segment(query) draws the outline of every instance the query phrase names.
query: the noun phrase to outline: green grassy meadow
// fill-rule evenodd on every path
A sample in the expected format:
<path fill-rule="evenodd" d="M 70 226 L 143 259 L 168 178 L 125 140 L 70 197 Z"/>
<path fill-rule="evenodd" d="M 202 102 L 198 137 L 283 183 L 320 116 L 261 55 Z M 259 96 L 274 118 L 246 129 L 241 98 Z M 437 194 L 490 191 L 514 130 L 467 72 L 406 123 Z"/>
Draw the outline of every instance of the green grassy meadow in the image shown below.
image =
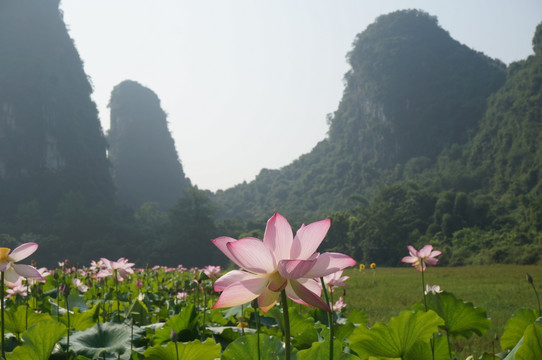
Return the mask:
<path fill-rule="evenodd" d="M 425 273 L 425 282 L 430 285 L 440 285 L 441 289 L 452 293 L 458 298 L 472 303 L 477 307 L 484 307 L 492 326 L 482 337 L 474 336 L 469 339 L 461 339 L 453 343 L 459 360 L 473 353 L 476 357 L 484 352 L 500 351 L 500 346 L 496 336 L 501 336 L 507 321 L 517 309 L 524 308 L 536 309 L 538 305 L 532 287 L 526 280 L 526 272 L 532 276 L 538 292 L 542 295 L 542 266 L 494 265 L 480 266 L 450 267 L 429 267 Z M 391 317 L 398 315 L 400 311 L 422 301 L 422 286 L 421 273 L 410 267 L 402 268 L 379 268 L 360 271 L 351 269 L 344 272 L 350 277 L 344 298 L 349 310 L 360 309 L 367 313 L 369 327 L 378 322 L 388 322 Z M 341 294 L 342 289 L 338 289 L 335 299 Z"/>

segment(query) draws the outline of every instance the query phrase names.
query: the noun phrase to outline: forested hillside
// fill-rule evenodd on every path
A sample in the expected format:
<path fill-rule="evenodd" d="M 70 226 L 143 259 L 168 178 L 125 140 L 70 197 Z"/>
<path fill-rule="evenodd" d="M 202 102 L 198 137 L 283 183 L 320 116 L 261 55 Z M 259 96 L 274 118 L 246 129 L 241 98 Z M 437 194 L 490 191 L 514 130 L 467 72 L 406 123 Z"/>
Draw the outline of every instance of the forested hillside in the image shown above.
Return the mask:
<path fill-rule="evenodd" d="M 352 69 L 345 75 L 345 89 L 339 106 L 329 119 L 329 134 L 312 151 L 280 170 L 262 170 L 255 180 L 218 193 L 213 198 L 221 206 L 219 215 L 233 232 L 236 227 L 248 234 L 275 210 L 300 223 L 331 216 L 333 224 L 325 247 L 355 254 L 357 259 L 395 266 L 408 244 L 420 245 L 429 242 L 447 250 L 443 262 L 452 264 L 503 262 L 533 263 L 542 259 L 542 240 L 538 233 L 542 224 L 542 204 L 540 192 L 540 136 L 542 128 L 540 60 L 540 25 L 533 41 L 536 54 L 521 62 L 507 66 L 453 40 L 446 31 L 438 26 L 437 19 L 421 11 L 405 10 L 382 16 L 355 38 L 352 51 L 347 56 Z"/>

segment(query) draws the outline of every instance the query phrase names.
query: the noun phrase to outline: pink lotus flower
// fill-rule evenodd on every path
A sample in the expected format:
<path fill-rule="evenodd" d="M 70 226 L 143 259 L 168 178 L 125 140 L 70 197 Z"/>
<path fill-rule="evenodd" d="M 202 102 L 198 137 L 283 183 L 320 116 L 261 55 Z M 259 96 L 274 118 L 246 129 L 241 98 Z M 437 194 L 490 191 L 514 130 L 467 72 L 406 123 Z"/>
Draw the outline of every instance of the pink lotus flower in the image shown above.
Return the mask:
<path fill-rule="evenodd" d="M 332 306 L 333 311 L 337 312 L 341 312 L 343 308 L 345 308 L 347 305 L 344 301 L 342 297 L 342 295 Z"/>
<path fill-rule="evenodd" d="M 103 269 L 104 268 L 104 264 L 102 260 L 100 260 L 97 262 L 93 260 L 92 260 L 89 268 L 93 273 L 97 273 Z"/>
<path fill-rule="evenodd" d="M 9 289 L 6 289 L 7 297 L 8 298 L 18 295 L 25 297 L 28 295 L 27 292 L 28 288 L 27 286 L 22 284 L 23 277 L 19 277 L 17 281 L 13 284 L 9 285 Z"/>
<path fill-rule="evenodd" d="M 28 279 L 28 283 L 29 285 L 33 285 L 37 283 L 38 282 L 42 283 L 46 283 L 46 279 L 45 278 L 50 275 L 51 275 L 51 273 L 46 267 L 42 267 L 36 270 L 40 273 L 41 277 L 40 279 L 32 278 Z"/>
<path fill-rule="evenodd" d="M 0 272 L 4 272 L 4 279 L 8 284 L 15 284 L 21 277 L 41 280 L 43 279 L 39 271 L 32 266 L 20 264 L 14 264 L 17 262 L 26 258 L 35 252 L 38 247 L 38 243 L 29 242 L 19 246 L 10 253 L 10 248 L 0 247 Z"/>
<path fill-rule="evenodd" d="M 217 279 L 220 275 L 222 268 L 219 266 L 207 265 L 209 266 L 205 266 L 203 269 L 204 274 L 209 278 L 213 280 Z"/>
<path fill-rule="evenodd" d="M 343 270 L 339 270 L 339 271 L 333 273 L 325 276 L 323 277 L 325 286 L 327 290 L 331 292 L 337 287 L 342 287 L 346 286 L 345 280 L 349 279 L 349 276 L 341 276 L 343 272 Z"/>
<path fill-rule="evenodd" d="M 105 258 L 101 258 L 100 260 L 104 265 L 103 269 L 98 272 L 97 277 L 105 277 L 112 276 L 116 281 L 121 282 L 125 279 L 127 279 L 135 272 L 132 268 L 134 265 L 134 263 L 129 263 L 126 258 L 120 258 L 116 261 L 111 261 Z"/>
<path fill-rule="evenodd" d="M 80 279 L 76 278 L 75 277 L 72 281 L 73 285 L 82 293 L 84 293 L 88 291 L 89 290 L 89 286 L 85 285 Z"/>
<path fill-rule="evenodd" d="M 282 215 L 275 213 L 273 217 L 268 221 L 264 236 L 263 242 L 255 238 L 245 238 L 238 240 L 227 237 L 220 237 L 212 241 L 225 255 L 242 269 L 230 271 L 215 282 L 214 287 L 215 291 L 222 293 L 213 308 L 229 307 L 244 304 L 258 297 L 258 306 L 265 312 L 272 308 L 279 298 L 279 293 L 284 290 L 289 298 L 298 303 L 315 306 L 330 312 L 329 306 L 320 298 L 321 288 L 315 278 L 322 277 L 356 264 L 352 258 L 344 254 L 327 252 L 322 254 L 315 252 L 326 235 L 331 223 L 329 219 L 318 221 L 307 226 L 302 225 L 294 238 L 290 224 Z"/>
<path fill-rule="evenodd" d="M 179 292 L 176 294 L 176 298 L 180 300 L 186 300 L 188 297 L 188 293 L 184 292 Z"/>
<path fill-rule="evenodd" d="M 438 259 L 435 257 L 441 254 L 441 251 L 435 250 L 433 252 L 433 245 L 425 245 L 419 252 L 413 247 L 409 244 L 408 249 L 411 256 L 405 256 L 401 261 L 405 263 L 412 263 L 412 266 L 421 272 L 425 271 L 427 264 L 434 266 L 438 263 Z"/>
<path fill-rule="evenodd" d="M 442 293 L 442 291 L 439 285 L 437 285 L 429 286 L 427 283 L 426 286 L 425 295 L 429 294 L 430 293 L 434 294 L 441 293 Z"/>

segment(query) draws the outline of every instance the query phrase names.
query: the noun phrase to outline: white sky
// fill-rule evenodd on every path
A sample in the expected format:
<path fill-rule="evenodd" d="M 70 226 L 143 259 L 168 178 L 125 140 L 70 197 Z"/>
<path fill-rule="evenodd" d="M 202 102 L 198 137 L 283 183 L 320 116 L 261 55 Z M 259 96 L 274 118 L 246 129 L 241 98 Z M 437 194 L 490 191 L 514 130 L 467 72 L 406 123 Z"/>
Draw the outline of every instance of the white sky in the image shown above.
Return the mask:
<path fill-rule="evenodd" d="M 344 56 L 351 50 L 353 39 L 380 15 L 401 9 L 416 8 L 438 17 L 439 23 L 455 39 L 478 51 L 508 63 L 525 58 L 533 52 L 531 42 L 537 24 L 542 21 L 542 0 L 427 0 L 423 1 L 359 0 L 62 0 L 61 5 L 66 23 L 94 86 L 93 98 L 97 105 L 104 130 L 109 129 L 109 112 L 107 106 L 112 88 L 125 79 L 137 81 L 153 90 L 161 100 L 162 107 L 168 114 L 169 125 L 186 175 L 201 189 L 226 189 L 245 180 L 252 181 L 262 168 L 276 169 L 285 166 L 314 147 L 317 142 L 325 138 L 327 130 L 326 115 L 335 111 L 342 96 L 344 74 L 350 69 Z"/>

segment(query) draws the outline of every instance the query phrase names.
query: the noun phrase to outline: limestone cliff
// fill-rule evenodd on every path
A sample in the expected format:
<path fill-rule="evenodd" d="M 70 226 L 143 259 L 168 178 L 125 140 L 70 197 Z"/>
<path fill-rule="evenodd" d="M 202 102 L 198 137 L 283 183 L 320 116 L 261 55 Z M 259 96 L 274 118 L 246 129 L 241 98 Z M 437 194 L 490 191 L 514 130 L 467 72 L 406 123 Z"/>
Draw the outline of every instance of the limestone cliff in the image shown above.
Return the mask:
<path fill-rule="evenodd" d="M 111 110 L 111 125 L 108 137 L 110 148 L 109 155 L 113 168 L 114 179 L 118 190 L 118 198 L 120 203 L 134 207 L 138 207 L 146 202 L 158 202 L 162 208 L 167 208 L 174 204 L 183 193 L 189 184 L 177 155 L 174 141 L 169 131 L 166 114 L 161 107 L 159 98 L 153 91 L 134 81 L 126 80 L 116 86 L 112 92 L 109 106 Z"/>

